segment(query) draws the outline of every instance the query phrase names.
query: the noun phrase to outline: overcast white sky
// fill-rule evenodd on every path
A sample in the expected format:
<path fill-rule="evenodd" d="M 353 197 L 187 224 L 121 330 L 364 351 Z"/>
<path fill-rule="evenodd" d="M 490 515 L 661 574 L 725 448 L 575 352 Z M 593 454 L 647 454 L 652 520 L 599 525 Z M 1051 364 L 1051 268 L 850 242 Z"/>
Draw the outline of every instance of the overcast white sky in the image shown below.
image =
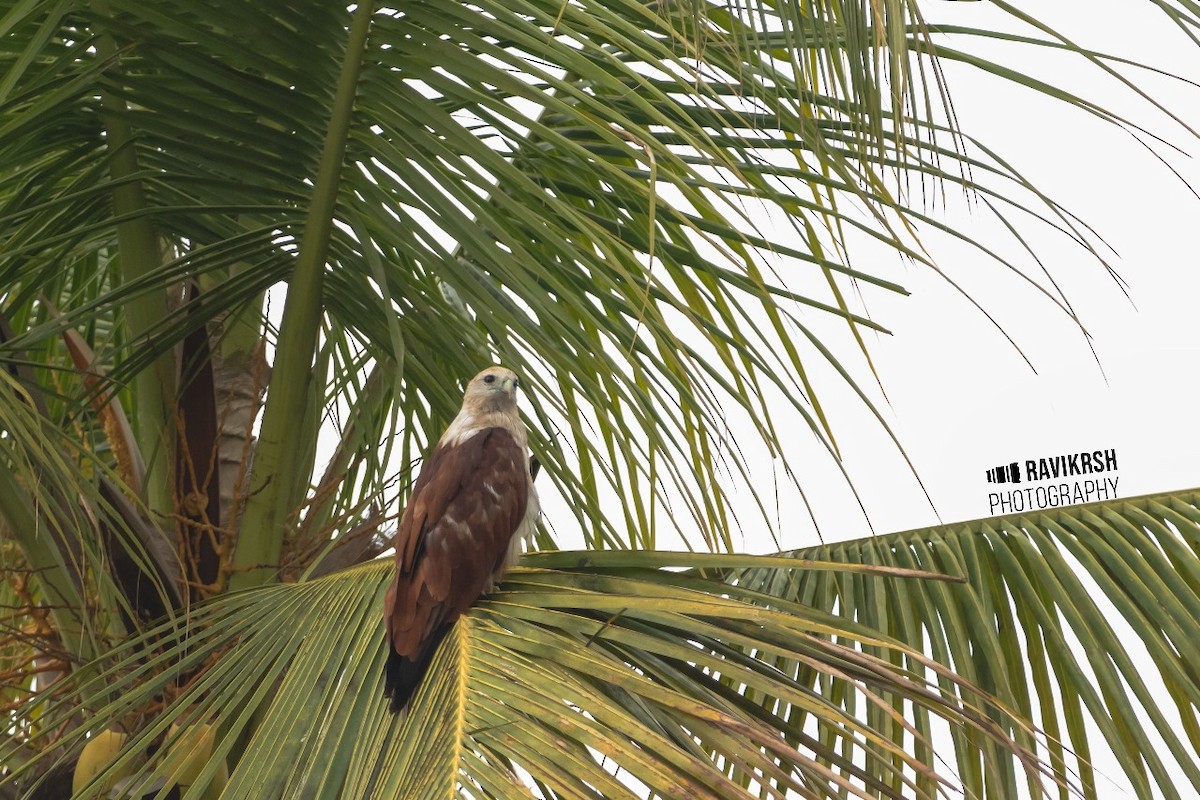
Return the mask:
<path fill-rule="evenodd" d="M 877 533 L 962 520 L 990 515 L 985 469 L 1010 461 L 1105 448 L 1119 451 L 1118 494 L 1123 497 L 1200 485 L 1200 427 L 1195 424 L 1200 344 L 1195 333 L 1200 284 L 1195 241 L 1200 202 L 1167 168 L 1126 133 L 1066 106 L 950 63 L 945 67 L 960 126 L 1000 153 L 1044 191 L 1095 228 L 1117 252 L 1109 261 L 1128 285 L 1128 299 L 1094 258 L 1061 235 L 1031 224 L 1023 232 L 1070 299 L 1093 340 L 1100 367 L 1079 331 L 1066 316 L 975 251 L 930 233 L 925 238 L 940 266 L 990 310 L 1031 360 L 1036 374 L 988 321 L 939 276 L 864 246 L 854 253 L 859 267 L 899 282 L 913 294 L 906 298 L 875 291 L 866 298 L 871 317 L 894 333 L 868 341 L 890 403 L 881 408 L 912 459 L 937 509 L 932 509 L 895 449 L 848 394 L 840 394 L 831 378 L 821 391 L 849 470 Z M 1200 52 L 1147 3 L 1061 1 L 1038 8 L 1037 14 L 1083 45 L 1149 62 L 1185 76 L 1200 76 Z M 988 49 L 1009 63 L 1072 89 L 1197 153 L 1200 143 L 1097 70 L 1054 56 L 1008 46 Z M 814 450 L 802 463 L 802 482 L 827 541 L 871 533 L 844 482 Z M 1200 127 L 1200 89 L 1134 71 L 1133 76 L 1187 121 Z M 987 3 L 925 3 L 927 21 L 991 27 L 1005 23 Z M 939 217 L 991 244 L 1008 239 L 987 214 L 953 197 Z M 817 543 L 811 523 L 785 510 L 781 544 L 788 548 Z M 1159 146 L 1178 173 L 1200 187 L 1198 163 Z M 771 550 L 771 540 L 747 523 L 746 550 Z M 799 427 L 792 431 L 797 449 L 810 448 L 811 434 Z M 982 44 L 974 40 L 955 45 L 978 52 Z M 864 386 L 873 383 L 868 372 L 856 370 Z"/>
<path fill-rule="evenodd" d="M 1127 285 L 1128 297 L 1093 256 L 1046 225 L 1025 223 L 1020 231 L 1064 292 L 1089 333 L 1099 364 L 1076 324 L 1038 293 L 977 251 L 929 229 L 920 233 L 939 266 L 988 310 L 1028 357 L 1032 367 L 983 315 L 933 271 L 910 264 L 864 237 L 852 244 L 852 266 L 905 286 L 909 298 L 862 286 L 866 313 L 893 333 L 866 339 L 888 397 L 883 398 L 842 322 L 800 311 L 872 397 L 905 448 L 934 504 L 929 503 L 895 446 L 835 373 L 815 357 L 807 363 L 869 520 L 849 487 L 798 417 L 784 431 L 798 476 L 826 542 L 992 515 L 985 469 L 1014 461 L 1101 449 L 1117 449 L 1117 494 L 1121 497 L 1200 486 L 1200 430 L 1194 421 L 1200 341 L 1194 333 L 1200 287 L 1195 238 L 1200 202 L 1176 175 L 1126 132 L 1064 104 L 948 61 L 943 63 L 959 126 L 994 150 L 1045 193 L 1093 227 L 1114 251 L 1104 255 Z M 1129 0 L 1060 0 L 1037 8 L 1038 17 L 1081 45 L 1151 64 L 1181 76 L 1200 78 L 1200 48 L 1190 43 L 1151 3 Z M 1045 51 L 973 38 L 950 38 L 950 46 L 995 58 L 1097 103 L 1198 154 L 1200 141 L 1095 67 Z M 999 250 L 1033 274 L 1040 268 L 990 215 L 952 189 L 932 215 Z M 984 2 L 929 2 L 922 5 L 928 23 L 1001 28 L 1035 36 Z M 1187 122 L 1200 128 L 1200 88 L 1142 71 L 1124 72 Z M 780 475 L 779 546 L 794 548 L 819 543 L 818 533 Z M 746 492 L 742 492 L 740 548 L 754 553 L 777 549 Z M 823 278 L 808 267 L 782 261 L 774 266 L 790 287 L 831 303 Z M 750 455 L 757 486 L 771 486 L 773 464 L 734 423 L 740 446 Z M 565 547 L 577 542 L 570 512 L 547 496 L 546 515 Z M 1160 144 L 1156 149 L 1187 182 L 1200 187 L 1200 165 Z M 679 546 L 663 537 L 660 547 Z"/>

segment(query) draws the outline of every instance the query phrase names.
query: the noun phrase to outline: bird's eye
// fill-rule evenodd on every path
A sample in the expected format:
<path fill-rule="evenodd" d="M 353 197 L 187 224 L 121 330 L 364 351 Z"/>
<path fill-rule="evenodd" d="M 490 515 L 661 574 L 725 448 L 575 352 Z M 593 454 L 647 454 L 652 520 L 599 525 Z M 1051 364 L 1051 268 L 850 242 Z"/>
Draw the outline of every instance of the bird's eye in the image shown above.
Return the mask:
<path fill-rule="evenodd" d="M 489 374 L 483 377 L 483 381 L 488 384 L 491 384 L 495 382 L 496 378 L 495 374 Z"/>

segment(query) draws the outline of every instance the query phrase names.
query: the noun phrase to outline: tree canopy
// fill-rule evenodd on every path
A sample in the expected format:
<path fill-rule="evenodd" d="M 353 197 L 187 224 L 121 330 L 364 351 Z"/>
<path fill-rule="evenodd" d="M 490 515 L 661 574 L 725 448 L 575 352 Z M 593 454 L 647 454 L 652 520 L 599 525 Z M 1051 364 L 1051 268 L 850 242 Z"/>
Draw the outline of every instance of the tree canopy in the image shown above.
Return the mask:
<path fill-rule="evenodd" d="M 12 741 L 0 746 L 0 796 L 61 796 L 74 776 L 82 797 L 111 793 L 238 797 L 939 796 L 960 786 L 973 796 L 1011 797 L 1013 792 L 1097 795 L 1090 742 L 1110 746 L 1140 797 L 1176 795 L 1163 754 L 1195 780 L 1197 686 L 1188 641 L 1197 603 L 1196 504 L 1191 492 L 887 536 L 771 557 L 736 555 L 734 490 L 748 490 L 766 526 L 772 493 L 751 473 L 730 428 L 734 417 L 798 484 L 783 420 L 799 420 L 844 469 L 817 373 L 835 374 L 887 428 L 848 364 L 872 362 L 865 335 L 885 329 L 858 300 L 868 292 L 906 293 L 898 273 L 852 259 L 849 241 L 864 236 L 920 269 L 939 270 L 918 233 L 935 229 L 972 247 L 988 269 L 1010 270 L 1075 319 L 1050 270 L 940 221 L 930 197 L 964 190 L 1023 248 L 1026 225 L 1051 225 L 1096 257 L 1098 281 L 1110 278 L 1096 234 L 1009 165 L 995 146 L 958 127 L 941 67 L 953 61 L 1070 104 L 1155 146 L 1148 129 L 1042 77 L 971 52 L 973 41 L 1057 50 L 1136 94 L 1140 64 L 1085 48 L 1006 2 L 990 3 L 1029 33 L 936 24 L 936 5 L 896 0 L 764 3 L 493 0 L 375 4 L 23 0 L 0 11 L 0 549 L 3 559 L 0 695 Z M 381 692 L 380 555 L 422 453 L 457 409 L 461 381 L 492 360 L 507 363 L 529 384 L 530 443 L 589 549 L 559 553 L 549 527 L 511 579 L 456 627 L 410 715 L 388 716 Z M 1144 642 L 1183 724 L 1167 719 L 1078 576 L 1093 582 Z M 1190 1 L 1127 2 L 1166 15 L 1193 43 L 1200 16 Z M 1195 142 L 1185 120 L 1142 92 L 1148 114 Z M 657 552 L 660 530 L 679 533 L 695 553 Z M 825 332 L 832 321 L 851 345 L 835 350 Z M 328 459 L 317 457 L 323 429 L 337 438 Z"/>

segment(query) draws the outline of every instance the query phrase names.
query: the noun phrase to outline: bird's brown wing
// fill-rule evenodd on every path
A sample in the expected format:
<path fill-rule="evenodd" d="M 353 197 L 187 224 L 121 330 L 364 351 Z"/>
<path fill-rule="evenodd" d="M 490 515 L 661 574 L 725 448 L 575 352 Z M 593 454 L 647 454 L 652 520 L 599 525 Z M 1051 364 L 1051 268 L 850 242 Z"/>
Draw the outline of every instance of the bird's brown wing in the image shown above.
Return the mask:
<path fill-rule="evenodd" d="M 439 446 L 430 454 L 417 480 L 395 537 L 397 573 L 385 597 L 385 621 L 390 647 L 387 678 L 394 709 L 403 707 L 425 671 L 434 649 L 449 627 L 476 601 L 506 557 L 510 541 L 525 515 L 530 487 L 523 451 L 506 428 L 485 428 L 455 445 Z"/>

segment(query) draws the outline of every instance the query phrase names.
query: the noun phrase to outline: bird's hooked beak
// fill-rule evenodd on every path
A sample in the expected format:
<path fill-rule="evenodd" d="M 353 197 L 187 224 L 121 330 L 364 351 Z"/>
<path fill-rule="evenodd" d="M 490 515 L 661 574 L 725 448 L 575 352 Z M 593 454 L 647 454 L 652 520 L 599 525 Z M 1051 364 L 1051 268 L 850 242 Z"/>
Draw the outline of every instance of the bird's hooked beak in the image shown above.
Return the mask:
<path fill-rule="evenodd" d="M 502 382 L 501 386 L 505 392 L 515 397 L 519 381 L 515 378 L 505 378 Z"/>

